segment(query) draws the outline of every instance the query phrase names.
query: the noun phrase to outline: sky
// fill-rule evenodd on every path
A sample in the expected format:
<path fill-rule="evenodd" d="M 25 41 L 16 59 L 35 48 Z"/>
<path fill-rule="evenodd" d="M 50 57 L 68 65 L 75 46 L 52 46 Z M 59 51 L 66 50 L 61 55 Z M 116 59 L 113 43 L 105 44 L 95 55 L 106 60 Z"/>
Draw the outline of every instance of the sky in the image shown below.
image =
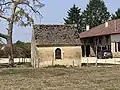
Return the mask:
<path fill-rule="evenodd" d="M 42 19 L 38 19 L 38 17 L 35 23 L 36 24 L 41 24 L 39 23 L 44 24 L 64 24 L 64 22 L 63 17 L 64 19 L 67 15 L 67 13 L 68 9 L 72 7 L 74 3 L 75 4 L 79 7 L 80 7 L 82 11 L 85 9 L 87 4 L 88 4 L 89 0 L 41 0 L 42 3 L 46 5 L 40 9 L 40 11 L 43 17 Z M 15 42 L 18 40 L 24 41 L 26 42 L 30 42 L 31 40 L 32 31 L 32 27 L 23 28 L 22 26 L 22 28 L 17 26 L 14 26 L 13 39 L 14 43 Z M 109 12 L 112 13 L 114 13 L 119 7 L 120 9 L 120 0 L 104 0 Z M 0 28 L 1 26 L 0 32 L 5 33 L 7 25 L 4 21 L 0 21 Z"/>

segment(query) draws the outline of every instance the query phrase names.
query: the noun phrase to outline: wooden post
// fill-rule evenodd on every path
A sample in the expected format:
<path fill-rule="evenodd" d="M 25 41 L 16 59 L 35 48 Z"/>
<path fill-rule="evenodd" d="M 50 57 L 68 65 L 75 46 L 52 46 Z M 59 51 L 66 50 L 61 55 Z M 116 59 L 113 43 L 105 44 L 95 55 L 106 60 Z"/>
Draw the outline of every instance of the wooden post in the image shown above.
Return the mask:
<path fill-rule="evenodd" d="M 105 66 L 106 64 L 106 57 L 105 59 Z"/>
<path fill-rule="evenodd" d="M 75 65 L 75 63 L 73 59 L 73 68 Z"/>
<path fill-rule="evenodd" d="M 20 57 L 19 59 L 19 64 L 20 62 Z"/>
<path fill-rule="evenodd" d="M 52 66 L 54 66 L 54 60 L 56 59 L 52 59 Z"/>
<path fill-rule="evenodd" d="M 89 64 L 88 58 L 87 57 L 87 67 Z"/>
<path fill-rule="evenodd" d="M 116 66 L 116 59 L 114 57 L 115 64 Z"/>
<path fill-rule="evenodd" d="M 77 65 L 81 68 L 82 64 L 82 59 L 80 57 L 80 62 L 79 63 L 81 64 Z"/>
<path fill-rule="evenodd" d="M 86 45 L 84 45 L 84 50 L 85 52 L 84 53 L 86 58 Z"/>
<path fill-rule="evenodd" d="M 38 58 L 38 69 L 39 67 L 40 60 Z"/>
<path fill-rule="evenodd" d="M 22 59 L 22 64 L 23 62 L 23 57 Z"/>
<path fill-rule="evenodd" d="M 34 68 L 36 68 L 36 60 L 34 60 Z"/>
<path fill-rule="evenodd" d="M 97 61 L 98 63 L 97 54 L 97 44 L 96 46 L 96 61 L 95 65 L 97 68 Z"/>
<path fill-rule="evenodd" d="M 24 64 L 25 62 L 25 57 L 24 59 Z"/>

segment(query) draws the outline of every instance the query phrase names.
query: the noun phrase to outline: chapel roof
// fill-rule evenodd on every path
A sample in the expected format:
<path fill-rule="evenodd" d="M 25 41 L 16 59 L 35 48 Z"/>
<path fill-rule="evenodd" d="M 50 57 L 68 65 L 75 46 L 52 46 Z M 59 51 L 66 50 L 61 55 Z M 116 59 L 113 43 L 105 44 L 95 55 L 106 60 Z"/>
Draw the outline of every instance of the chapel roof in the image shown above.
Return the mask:
<path fill-rule="evenodd" d="M 74 45 L 72 46 L 76 45 L 80 45 L 80 40 L 79 36 L 78 31 L 73 25 L 35 25 L 33 26 L 35 39 L 37 45 L 40 46 L 49 46 L 49 45 L 53 46 L 53 45 L 57 46 Z"/>

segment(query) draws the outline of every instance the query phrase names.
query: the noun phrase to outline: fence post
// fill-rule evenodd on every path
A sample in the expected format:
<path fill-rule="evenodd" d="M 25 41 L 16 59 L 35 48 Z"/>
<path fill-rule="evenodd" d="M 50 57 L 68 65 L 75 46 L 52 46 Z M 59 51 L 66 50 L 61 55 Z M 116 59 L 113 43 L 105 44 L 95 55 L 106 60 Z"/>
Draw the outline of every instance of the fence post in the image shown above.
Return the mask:
<path fill-rule="evenodd" d="M 116 59 L 114 57 L 115 64 L 116 66 Z"/>
<path fill-rule="evenodd" d="M 19 59 L 19 64 L 20 62 L 20 57 Z"/>
<path fill-rule="evenodd" d="M 88 60 L 88 56 L 87 58 L 87 67 L 89 62 Z"/>
<path fill-rule="evenodd" d="M 96 60 L 95 66 L 97 67 L 98 61 L 97 57 Z"/>
<path fill-rule="evenodd" d="M 105 66 L 106 64 L 106 57 L 105 59 Z"/>
<path fill-rule="evenodd" d="M 52 59 L 52 66 L 54 66 L 54 60 L 56 59 Z"/>
<path fill-rule="evenodd" d="M 73 67 L 75 67 L 75 63 L 73 59 Z"/>

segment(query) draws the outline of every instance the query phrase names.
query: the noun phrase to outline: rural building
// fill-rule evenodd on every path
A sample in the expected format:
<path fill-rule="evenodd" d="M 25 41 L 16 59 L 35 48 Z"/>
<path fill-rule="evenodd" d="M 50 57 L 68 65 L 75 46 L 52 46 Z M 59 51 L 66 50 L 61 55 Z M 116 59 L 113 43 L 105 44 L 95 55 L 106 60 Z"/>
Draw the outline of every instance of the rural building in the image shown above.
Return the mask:
<path fill-rule="evenodd" d="M 58 64 L 56 65 L 68 65 L 81 66 L 81 57 L 94 57 L 102 50 L 110 50 L 112 53 L 113 57 L 120 57 L 120 19 L 115 19 L 117 20 L 112 20 L 98 26 L 91 29 L 90 30 L 88 25 L 86 28 L 87 31 L 78 34 L 78 30 L 75 27 L 75 25 L 35 25 L 33 26 L 32 41 L 31 46 L 32 44 L 31 52 L 32 66 L 36 67 L 40 67 L 52 65 Z"/>
<path fill-rule="evenodd" d="M 113 57 L 120 57 L 120 19 L 116 19 L 116 20 L 109 21 L 104 24 L 100 25 L 85 32 L 83 32 L 80 34 L 80 38 L 82 45 L 82 55 L 83 57 L 96 56 L 97 53 L 101 50 L 111 50 L 113 55 Z"/>
<path fill-rule="evenodd" d="M 69 65 L 80 66 L 81 64 L 81 48 L 79 35 L 77 29 L 76 30 L 75 25 L 34 25 L 33 28 L 31 50 L 31 56 L 32 62 L 31 60 L 32 66 L 36 67 L 40 67 L 52 65 Z"/>

